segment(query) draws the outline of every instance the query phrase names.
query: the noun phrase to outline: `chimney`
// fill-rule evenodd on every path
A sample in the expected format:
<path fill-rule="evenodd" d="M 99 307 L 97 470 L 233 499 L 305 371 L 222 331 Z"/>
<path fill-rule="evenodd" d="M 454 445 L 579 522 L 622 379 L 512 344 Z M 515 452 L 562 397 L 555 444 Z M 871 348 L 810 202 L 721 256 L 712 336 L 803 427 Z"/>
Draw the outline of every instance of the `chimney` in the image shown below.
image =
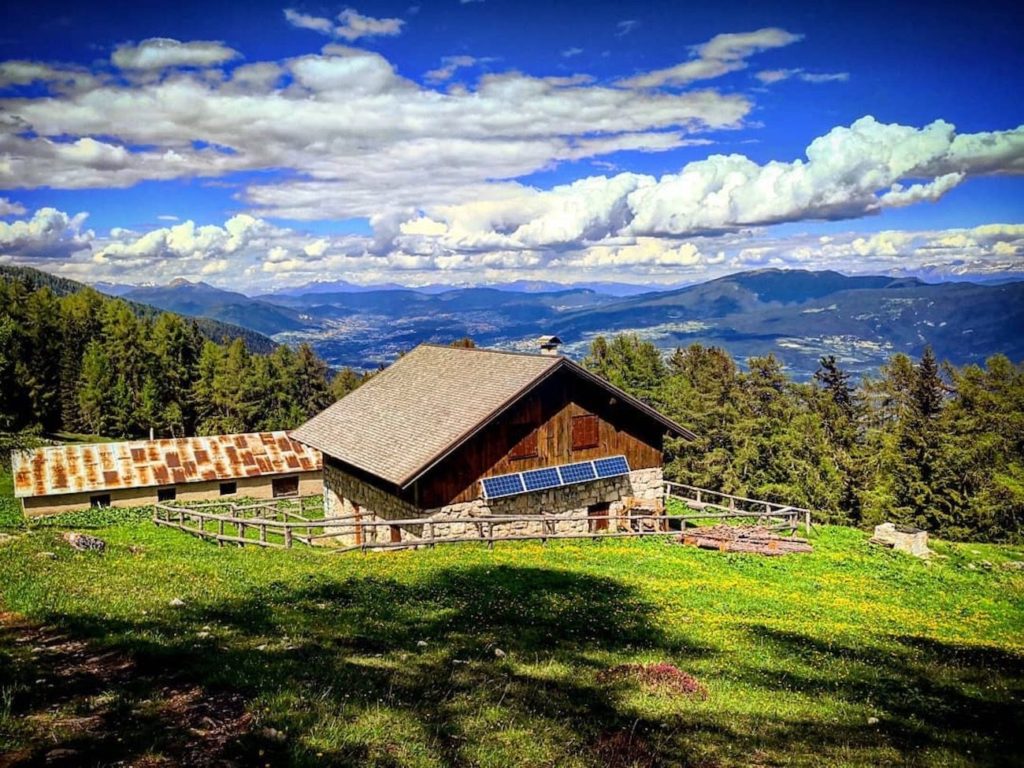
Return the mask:
<path fill-rule="evenodd" d="M 543 336 L 539 338 L 538 342 L 540 346 L 541 354 L 551 356 L 558 356 L 558 348 L 562 343 L 561 339 L 556 336 Z"/>

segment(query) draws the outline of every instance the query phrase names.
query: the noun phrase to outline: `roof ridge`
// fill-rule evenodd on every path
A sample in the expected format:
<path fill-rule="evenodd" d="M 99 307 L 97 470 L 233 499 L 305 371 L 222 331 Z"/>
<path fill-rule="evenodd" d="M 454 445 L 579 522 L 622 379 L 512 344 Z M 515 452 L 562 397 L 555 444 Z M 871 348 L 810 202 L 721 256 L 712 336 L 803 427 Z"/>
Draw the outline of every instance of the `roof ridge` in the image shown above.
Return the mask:
<path fill-rule="evenodd" d="M 497 349 L 486 347 L 456 347 L 449 345 L 431 342 L 422 342 L 411 350 L 410 352 L 421 347 L 428 347 L 438 349 L 450 349 L 459 352 L 469 352 L 498 354 L 514 356 L 538 358 L 547 358 L 556 359 L 564 356 L 558 355 L 548 355 L 541 353 L 529 352 L 514 350 Z"/>

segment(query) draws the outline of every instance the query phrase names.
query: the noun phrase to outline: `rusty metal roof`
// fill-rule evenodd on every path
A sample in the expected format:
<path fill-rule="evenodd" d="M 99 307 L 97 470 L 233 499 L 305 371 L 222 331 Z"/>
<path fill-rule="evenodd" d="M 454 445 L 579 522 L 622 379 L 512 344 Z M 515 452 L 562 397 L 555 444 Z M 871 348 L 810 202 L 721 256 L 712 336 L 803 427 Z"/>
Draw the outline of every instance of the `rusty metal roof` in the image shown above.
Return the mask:
<path fill-rule="evenodd" d="M 318 450 L 292 439 L 286 431 L 90 444 L 76 444 L 12 452 L 12 468 L 16 498 L 223 480 L 321 470 L 322 458 Z"/>

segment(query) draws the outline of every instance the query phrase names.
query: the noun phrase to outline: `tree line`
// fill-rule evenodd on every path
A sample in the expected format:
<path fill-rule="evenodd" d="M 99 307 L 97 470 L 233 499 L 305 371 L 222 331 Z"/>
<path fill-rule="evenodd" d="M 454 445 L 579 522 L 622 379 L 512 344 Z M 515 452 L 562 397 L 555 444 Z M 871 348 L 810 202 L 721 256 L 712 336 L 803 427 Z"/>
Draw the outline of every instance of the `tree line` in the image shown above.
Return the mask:
<path fill-rule="evenodd" d="M 943 538 L 1024 542 L 1024 368 L 1001 355 L 990 357 L 984 366 L 940 364 L 928 348 L 916 362 L 903 353 L 892 356 L 877 375 L 855 382 L 833 357 L 823 357 L 811 382 L 792 381 L 774 355 L 750 358 L 742 370 L 725 350 L 697 345 L 678 349 L 666 360 L 654 345 L 630 334 L 594 340 L 583 365 L 696 432 L 697 442 L 669 441 L 666 478 L 724 492 L 815 509 L 828 522 L 866 527 L 889 521 L 923 528 Z"/>
<path fill-rule="evenodd" d="M 11 432 L 35 427 L 47 433 L 68 432 L 121 437 L 176 436 L 270 430 L 293 428 L 360 384 L 363 377 L 349 368 L 335 375 L 307 344 L 295 349 L 282 345 L 265 354 L 251 353 L 241 338 L 222 344 L 205 338 L 196 322 L 168 312 L 141 317 L 124 301 L 105 297 L 90 288 L 59 297 L 46 285 L 35 289 L 19 280 L 0 280 L 0 430 Z"/>

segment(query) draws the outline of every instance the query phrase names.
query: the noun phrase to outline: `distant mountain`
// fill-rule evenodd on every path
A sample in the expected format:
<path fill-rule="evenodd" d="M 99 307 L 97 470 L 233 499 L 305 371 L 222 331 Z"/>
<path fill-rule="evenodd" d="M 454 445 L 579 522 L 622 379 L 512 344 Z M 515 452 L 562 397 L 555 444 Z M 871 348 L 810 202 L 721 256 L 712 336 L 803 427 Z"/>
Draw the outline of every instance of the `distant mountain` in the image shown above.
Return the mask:
<path fill-rule="evenodd" d="M 204 317 L 191 317 L 205 338 L 222 343 L 238 338 L 243 340 L 250 351 L 263 353 L 272 351 L 278 344 L 266 336 L 244 327 Z M 21 282 L 33 290 L 46 286 L 56 294 L 62 296 L 69 295 L 91 287 L 84 284 L 32 268 L 0 265 L 0 279 L 15 280 Z M 145 303 L 121 298 L 139 317 L 152 318 L 164 310 Z"/>
<path fill-rule="evenodd" d="M 462 289 L 485 288 L 516 293 L 550 293 L 579 290 L 586 290 L 605 295 L 627 297 L 664 289 L 666 287 L 649 285 L 608 281 L 596 281 L 573 283 L 562 283 L 540 280 L 525 280 L 479 285 L 430 284 L 412 287 L 389 283 L 361 285 L 342 280 L 332 281 L 316 281 L 300 286 L 280 289 L 267 294 L 253 294 L 251 297 L 274 302 L 276 299 L 321 294 L 364 293 L 395 290 L 404 291 L 408 290 L 431 295 Z"/>
<path fill-rule="evenodd" d="M 240 293 L 220 289 L 201 282 L 192 282 L 182 279 L 178 279 L 165 286 L 137 287 L 123 294 L 124 298 L 144 303 L 181 314 L 196 317 L 205 317 L 242 326 L 260 333 L 269 334 L 298 330 L 306 326 L 297 312 L 263 301 L 250 298 Z"/>
<path fill-rule="evenodd" d="M 694 342 L 724 347 L 740 360 L 773 352 L 799 377 L 811 375 L 821 355 L 834 354 L 852 372 L 871 372 L 896 351 L 917 355 L 930 343 L 940 357 L 956 363 L 978 362 L 998 351 L 1016 360 L 1024 360 L 1024 282 L 980 285 L 966 282 L 931 284 L 914 277 L 846 276 L 834 271 L 757 270 L 671 290 L 616 297 L 578 288 L 553 292 L 512 292 L 493 287 L 451 289 L 431 295 L 409 289 L 303 295 L 273 299 L 310 319 L 309 329 L 278 335 L 278 340 L 309 341 L 329 363 L 369 368 L 393 360 L 396 355 L 424 341 L 444 343 L 468 335 L 481 345 L 512 349 L 533 349 L 533 340 L 542 333 L 556 333 L 566 342 L 565 353 L 582 357 L 594 337 L 627 331 L 639 333 L 667 352 Z"/>

